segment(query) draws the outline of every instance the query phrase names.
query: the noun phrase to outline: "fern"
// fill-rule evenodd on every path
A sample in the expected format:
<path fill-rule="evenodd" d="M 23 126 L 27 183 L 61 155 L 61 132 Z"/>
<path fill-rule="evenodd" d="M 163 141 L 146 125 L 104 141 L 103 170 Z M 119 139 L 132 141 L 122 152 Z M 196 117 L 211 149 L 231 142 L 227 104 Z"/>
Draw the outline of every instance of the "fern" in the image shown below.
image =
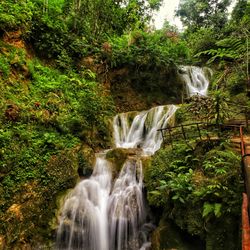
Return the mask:
<path fill-rule="evenodd" d="M 244 57 L 246 50 L 246 43 L 244 39 L 233 37 L 229 37 L 224 39 L 223 39 L 216 42 L 216 45 L 219 47 L 216 49 L 211 49 L 203 51 L 200 52 L 195 55 L 195 57 L 199 57 L 203 55 L 210 57 L 210 58 L 207 62 L 207 64 L 210 64 L 217 60 L 222 60 L 229 61 L 241 59 Z"/>
<path fill-rule="evenodd" d="M 203 217 L 207 217 L 208 215 L 214 211 L 214 205 L 209 203 L 210 202 L 205 202 L 203 207 L 203 211 L 202 215 Z"/>
<path fill-rule="evenodd" d="M 221 214 L 221 210 L 222 204 L 220 203 L 216 203 L 212 204 L 214 203 L 205 202 L 203 206 L 203 212 L 202 214 L 203 218 L 208 216 L 209 214 L 213 214 L 218 218 L 220 217 L 222 213 Z"/>

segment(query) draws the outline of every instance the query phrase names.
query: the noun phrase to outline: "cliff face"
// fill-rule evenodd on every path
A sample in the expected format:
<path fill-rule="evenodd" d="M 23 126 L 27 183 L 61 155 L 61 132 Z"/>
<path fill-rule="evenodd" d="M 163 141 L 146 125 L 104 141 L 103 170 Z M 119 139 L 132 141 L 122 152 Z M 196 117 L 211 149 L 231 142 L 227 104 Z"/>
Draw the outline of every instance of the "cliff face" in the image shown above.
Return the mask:
<path fill-rule="evenodd" d="M 181 103 L 186 93 L 186 91 L 183 82 L 180 78 L 177 68 L 172 66 L 168 68 L 158 67 L 147 68 L 145 67 L 132 67 L 128 65 L 123 67 L 110 69 L 106 64 L 96 64 L 94 58 L 90 57 L 83 59 L 79 66 L 80 67 L 86 67 L 96 74 L 99 82 L 108 90 L 114 101 L 117 112 L 125 112 L 137 110 L 137 111 L 146 110 L 157 105 L 176 104 Z"/>
<path fill-rule="evenodd" d="M 153 106 L 159 105 L 174 104 L 181 103 L 182 99 L 183 91 L 183 85 L 175 69 L 141 69 L 125 68 L 127 69 L 116 70 L 110 73 L 110 90 L 116 106 L 118 112 L 124 112 L 134 110 L 142 110 L 151 108 Z"/>

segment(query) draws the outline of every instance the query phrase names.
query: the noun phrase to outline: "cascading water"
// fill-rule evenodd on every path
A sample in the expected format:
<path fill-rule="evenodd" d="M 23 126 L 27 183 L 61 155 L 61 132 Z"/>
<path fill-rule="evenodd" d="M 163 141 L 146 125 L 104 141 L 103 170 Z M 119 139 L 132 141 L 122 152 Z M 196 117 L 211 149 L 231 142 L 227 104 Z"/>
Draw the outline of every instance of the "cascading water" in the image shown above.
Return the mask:
<path fill-rule="evenodd" d="M 194 66 L 181 66 L 180 68 L 182 72 L 181 73 L 180 75 L 186 84 L 187 90 L 187 94 L 188 96 L 192 96 L 196 94 L 206 96 L 209 84 L 209 82 L 208 78 L 207 78 L 203 68 L 198 67 Z M 209 74 L 211 75 L 212 73 L 210 69 L 206 68 L 207 69 Z"/>
<path fill-rule="evenodd" d="M 125 163 L 121 171 L 119 176 L 115 182 L 112 192 L 110 196 L 110 208 L 109 212 L 110 224 L 110 250 L 136 249 L 140 249 L 141 244 L 140 239 L 140 231 L 141 227 L 145 222 L 146 214 L 145 207 L 142 190 L 143 186 L 142 169 L 142 164 L 140 160 L 136 159 L 128 159 Z"/>
<path fill-rule="evenodd" d="M 162 142 L 162 136 L 157 130 L 163 127 L 166 127 L 175 112 L 177 108 L 174 104 L 169 106 L 160 106 L 151 109 L 147 111 L 142 112 L 136 115 L 132 121 L 131 125 L 129 125 L 129 120 L 128 113 L 123 113 L 116 116 L 114 120 L 114 131 L 115 141 L 116 147 L 129 148 L 134 148 L 138 147 L 142 148 L 143 152 L 148 155 L 154 154 L 160 147 Z"/>
<path fill-rule="evenodd" d="M 79 183 L 69 195 L 64 205 L 57 234 L 57 238 L 56 249 L 63 250 L 143 250 L 150 249 L 150 243 L 148 240 L 148 232 L 152 227 L 146 220 L 147 215 L 143 192 L 143 184 L 142 163 L 139 155 L 130 156 L 125 162 L 119 175 L 112 186 L 112 173 L 110 164 L 105 158 L 105 154 L 97 156 L 96 164 L 92 175 L 90 178 Z M 113 122 L 115 143 L 116 147 L 125 148 L 139 148 L 143 155 L 152 155 L 155 151 L 159 149 L 162 142 L 162 138 L 157 129 L 167 126 L 171 121 L 177 107 L 173 105 L 168 106 L 160 106 L 137 114 L 133 113 L 124 113 L 116 116 Z"/>
<path fill-rule="evenodd" d="M 57 249 L 66 250 L 84 249 L 93 250 L 109 250 L 109 244 L 108 239 L 109 235 L 108 228 L 108 208 L 109 196 L 111 188 L 111 182 L 112 176 L 108 161 L 104 159 L 104 156 L 98 156 L 96 160 L 94 171 L 90 179 L 84 180 L 78 184 L 69 196 L 64 205 L 59 227 L 57 234 Z"/>

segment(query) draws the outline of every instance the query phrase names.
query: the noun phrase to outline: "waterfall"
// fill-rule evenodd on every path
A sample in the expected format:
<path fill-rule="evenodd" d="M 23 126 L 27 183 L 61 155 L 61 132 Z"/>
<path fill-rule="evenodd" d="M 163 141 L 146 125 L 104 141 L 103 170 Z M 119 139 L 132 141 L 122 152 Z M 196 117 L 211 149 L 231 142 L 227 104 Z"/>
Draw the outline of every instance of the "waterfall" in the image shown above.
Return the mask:
<path fill-rule="evenodd" d="M 112 176 L 110 168 L 110 163 L 101 156 L 97 156 L 95 167 L 92 175 L 90 179 L 84 180 L 78 184 L 72 192 L 71 192 L 64 205 L 59 227 L 57 234 L 57 249 L 66 250 L 78 250 L 82 249 L 95 250 L 109 250 L 108 237 L 108 207 L 109 195 L 111 188 L 111 182 Z"/>
<path fill-rule="evenodd" d="M 143 194 L 143 177 L 141 155 L 130 156 L 125 162 L 119 174 L 112 185 L 112 178 L 111 163 L 105 159 L 105 153 L 97 155 L 96 162 L 92 176 L 88 179 L 81 181 L 68 196 L 64 204 L 60 218 L 60 223 L 57 232 L 56 250 L 146 250 L 150 249 L 150 243 L 148 237 L 148 232 L 152 230 L 152 226 L 147 220 L 146 206 Z M 173 105 L 168 106 L 161 106 L 153 108 L 147 111 L 123 113 L 116 116 L 113 123 L 115 146 L 122 148 L 141 148 L 142 155 L 152 155 L 155 151 L 159 149 L 162 142 L 161 134 L 156 130 L 162 127 L 165 127 L 171 122 L 177 107 Z"/>
<path fill-rule="evenodd" d="M 119 176 L 115 182 L 112 192 L 110 196 L 110 208 L 109 212 L 110 224 L 110 250 L 136 249 L 140 249 L 140 238 L 139 240 L 140 227 L 144 224 L 146 216 L 145 206 L 143 196 L 142 190 L 143 186 L 142 169 L 142 164 L 140 160 L 134 159 L 128 159 L 125 163 L 121 171 Z"/>
<path fill-rule="evenodd" d="M 180 68 L 182 72 L 181 73 L 180 75 L 186 84 L 187 91 L 187 95 L 190 96 L 197 94 L 205 96 L 207 95 L 208 85 L 209 87 L 209 81 L 205 73 L 204 69 L 199 67 L 193 66 L 181 66 Z M 210 69 L 206 68 L 207 69 L 209 74 L 211 75 L 212 73 Z"/>
<path fill-rule="evenodd" d="M 162 142 L 162 136 L 157 130 L 163 127 L 166 127 L 175 112 L 177 108 L 174 104 L 169 106 L 159 106 L 146 111 L 140 113 L 135 116 L 130 126 L 128 113 L 124 113 L 117 115 L 114 119 L 114 131 L 115 143 L 116 147 L 127 148 L 135 148 L 137 147 L 142 148 L 144 153 L 150 155 L 154 154 L 160 147 Z"/>

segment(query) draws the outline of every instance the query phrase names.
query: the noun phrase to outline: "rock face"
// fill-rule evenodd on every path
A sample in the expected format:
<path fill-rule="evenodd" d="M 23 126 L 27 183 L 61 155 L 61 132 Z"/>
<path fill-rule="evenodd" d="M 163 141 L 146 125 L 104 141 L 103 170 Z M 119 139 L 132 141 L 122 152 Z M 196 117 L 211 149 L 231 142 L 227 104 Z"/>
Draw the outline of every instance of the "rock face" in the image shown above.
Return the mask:
<path fill-rule="evenodd" d="M 177 68 L 173 67 L 165 68 L 162 67 L 158 68 L 144 68 L 146 67 L 136 68 L 128 65 L 119 68 L 109 69 L 107 65 L 103 64 L 97 64 L 93 57 L 87 57 L 79 64 L 85 67 L 96 73 L 98 81 L 103 84 L 113 98 L 118 113 L 131 111 L 135 110 L 139 111 L 148 109 L 154 106 L 160 105 L 175 104 L 181 103 L 186 91 L 186 87 L 183 83 L 183 79 L 181 78 Z"/>
<path fill-rule="evenodd" d="M 153 106 L 159 105 L 174 104 L 181 103 L 182 99 L 182 91 L 184 96 L 185 87 L 183 89 L 183 82 L 180 78 L 176 70 L 174 69 L 157 70 L 157 69 L 149 70 L 151 69 L 142 69 L 126 68 L 126 70 L 120 70 L 122 69 L 115 70 L 109 74 L 109 80 L 110 90 L 116 105 L 118 112 L 125 112 L 133 110 L 144 110 L 148 109 Z"/>
<path fill-rule="evenodd" d="M 93 149 L 86 145 L 83 145 L 77 149 L 78 151 L 78 173 L 80 177 L 88 177 L 92 174 L 94 163 L 95 165 L 95 153 Z"/>
<path fill-rule="evenodd" d="M 113 168 L 112 170 L 114 174 L 114 176 L 118 174 L 120 171 L 127 158 L 131 157 L 135 157 L 137 155 L 141 155 L 139 154 L 143 151 L 141 149 L 137 148 L 127 148 L 129 149 L 123 148 L 115 148 L 107 153 L 106 157 L 111 163 L 112 161 Z"/>
<path fill-rule="evenodd" d="M 199 240 L 199 238 L 189 236 L 185 234 L 169 220 L 165 220 L 164 218 L 160 221 L 159 225 L 152 235 L 152 249 L 155 250 L 187 250 L 205 250 L 205 247 L 203 242 Z"/>

